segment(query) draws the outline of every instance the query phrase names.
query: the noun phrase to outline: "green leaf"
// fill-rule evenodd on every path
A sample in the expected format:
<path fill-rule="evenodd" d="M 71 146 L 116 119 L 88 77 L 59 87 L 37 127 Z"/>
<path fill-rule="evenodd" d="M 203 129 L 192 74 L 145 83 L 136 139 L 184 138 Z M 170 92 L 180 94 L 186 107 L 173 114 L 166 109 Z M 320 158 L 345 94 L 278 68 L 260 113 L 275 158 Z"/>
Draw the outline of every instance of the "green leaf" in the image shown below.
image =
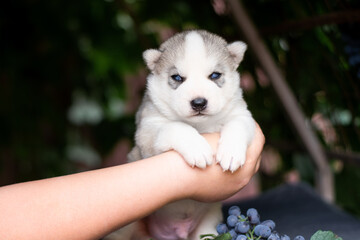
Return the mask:
<path fill-rule="evenodd" d="M 214 234 L 202 234 L 204 235 L 200 235 L 200 239 L 213 239 L 217 236 Z"/>
<path fill-rule="evenodd" d="M 213 239 L 216 240 L 231 240 L 232 238 L 230 234 L 231 233 L 227 233 L 220 235 Z"/>
<path fill-rule="evenodd" d="M 226 234 L 219 235 L 217 236 L 213 234 L 208 234 L 200 235 L 200 239 L 205 240 L 231 240 L 232 238 L 230 234 L 231 233 L 224 233 Z"/>
<path fill-rule="evenodd" d="M 339 237 L 332 232 L 330 231 L 324 231 L 318 230 L 311 238 L 310 240 L 341 240 L 343 239 Z"/>

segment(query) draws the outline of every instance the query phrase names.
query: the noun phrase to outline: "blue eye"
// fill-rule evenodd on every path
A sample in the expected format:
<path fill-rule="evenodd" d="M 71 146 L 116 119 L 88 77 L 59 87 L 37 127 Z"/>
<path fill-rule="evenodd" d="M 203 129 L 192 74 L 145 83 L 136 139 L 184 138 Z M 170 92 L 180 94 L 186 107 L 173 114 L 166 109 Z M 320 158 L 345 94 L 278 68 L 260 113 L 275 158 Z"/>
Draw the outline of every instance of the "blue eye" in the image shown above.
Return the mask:
<path fill-rule="evenodd" d="M 183 82 L 184 80 L 184 78 L 177 74 L 173 75 L 170 77 L 175 81 L 179 82 Z"/>
<path fill-rule="evenodd" d="M 218 72 L 214 72 L 210 74 L 209 77 L 211 80 L 216 80 L 220 78 L 222 74 Z"/>

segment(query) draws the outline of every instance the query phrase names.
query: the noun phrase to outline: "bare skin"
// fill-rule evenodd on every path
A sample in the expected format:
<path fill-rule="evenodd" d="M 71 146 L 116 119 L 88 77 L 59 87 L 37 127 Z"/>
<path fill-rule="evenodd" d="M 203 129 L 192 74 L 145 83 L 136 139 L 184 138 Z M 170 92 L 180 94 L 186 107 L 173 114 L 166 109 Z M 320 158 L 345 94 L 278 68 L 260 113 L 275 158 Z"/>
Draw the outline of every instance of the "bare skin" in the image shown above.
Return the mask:
<path fill-rule="evenodd" d="M 265 139 L 259 126 L 257 126 L 255 136 L 248 149 L 246 164 L 234 173 L 224 172 L 218 164 L 213 164 L 205 169 L 191 168 L 178 153 L 171 151 L 143 160 L 113 167 L 53 178 L 11 185 L 0 188 L 0 239 L 15 240 L 48 239 L 97 239 L 120 227 L 145 216 L 166 204 L 181 199 L 190 198 L 196 200 L 208 202 L 223 200 L 239 191 L 248 183 L 259 167 L 261 153 Z M 216 151 L 219 134 L 204 134 L 206 139 Z"/>

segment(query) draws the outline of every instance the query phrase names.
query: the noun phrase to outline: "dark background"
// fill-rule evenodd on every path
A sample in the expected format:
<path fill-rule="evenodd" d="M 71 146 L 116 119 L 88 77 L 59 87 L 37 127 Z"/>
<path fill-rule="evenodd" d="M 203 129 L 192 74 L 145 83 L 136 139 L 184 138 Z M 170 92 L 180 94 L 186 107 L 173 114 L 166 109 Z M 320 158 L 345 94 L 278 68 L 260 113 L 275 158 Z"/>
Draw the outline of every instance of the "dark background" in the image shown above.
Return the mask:
<path fill-rule="evenodd" d="M 142 0 L 80 0 L 76 1 L 36 0 L 19 0 L 15 1 L 3 1 L 0 5 L 0 186 L 13 183 L 62 175 L 122 163 L 131 146 L 134 130 L 134 114 L 139 103 L 145 84 L 146 71 L 141 54 L 146 48 L 157 48 L 160 43 L 176 32 L 188 29 L 200 28 L 219 34 L 229 41 L 244 40 L 222 0 L 207 1 L 203 0 L 148 1 Z M 244 5 L 285 77 L 305 115 L 307 124 L 315 131 L 329 157 L 328 161 L 335 176 L 336 204 L 353 214 L 360 215 L 360 173 L 359 169 L 360 133 L 360 59 L 359 3 L 354 0 L 244 0 Z M 270 83 L 249 51 L 239 69 L 242 75 L 242 85 L 249 108 L 262 128 L 267 139 L 260 176 L 262 190 L 271 188 L 284 182 L 301 180 L 314 184 L 314 167 L 293 129 Z"/>

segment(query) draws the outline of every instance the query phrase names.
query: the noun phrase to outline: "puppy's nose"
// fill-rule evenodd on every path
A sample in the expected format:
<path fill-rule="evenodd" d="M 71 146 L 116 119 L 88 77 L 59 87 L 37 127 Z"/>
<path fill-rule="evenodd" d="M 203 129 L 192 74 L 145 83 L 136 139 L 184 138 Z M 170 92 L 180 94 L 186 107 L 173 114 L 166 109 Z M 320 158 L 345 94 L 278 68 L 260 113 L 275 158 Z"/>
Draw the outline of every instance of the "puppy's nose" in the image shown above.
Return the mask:
<path fill-rule="evenodd" d="M 194 99 L 190 102 L 192 109 L 196 111 L 200 111 L 204 110 L 207 106 L 207 100 L 204 98 L 196 98 Z"/>

